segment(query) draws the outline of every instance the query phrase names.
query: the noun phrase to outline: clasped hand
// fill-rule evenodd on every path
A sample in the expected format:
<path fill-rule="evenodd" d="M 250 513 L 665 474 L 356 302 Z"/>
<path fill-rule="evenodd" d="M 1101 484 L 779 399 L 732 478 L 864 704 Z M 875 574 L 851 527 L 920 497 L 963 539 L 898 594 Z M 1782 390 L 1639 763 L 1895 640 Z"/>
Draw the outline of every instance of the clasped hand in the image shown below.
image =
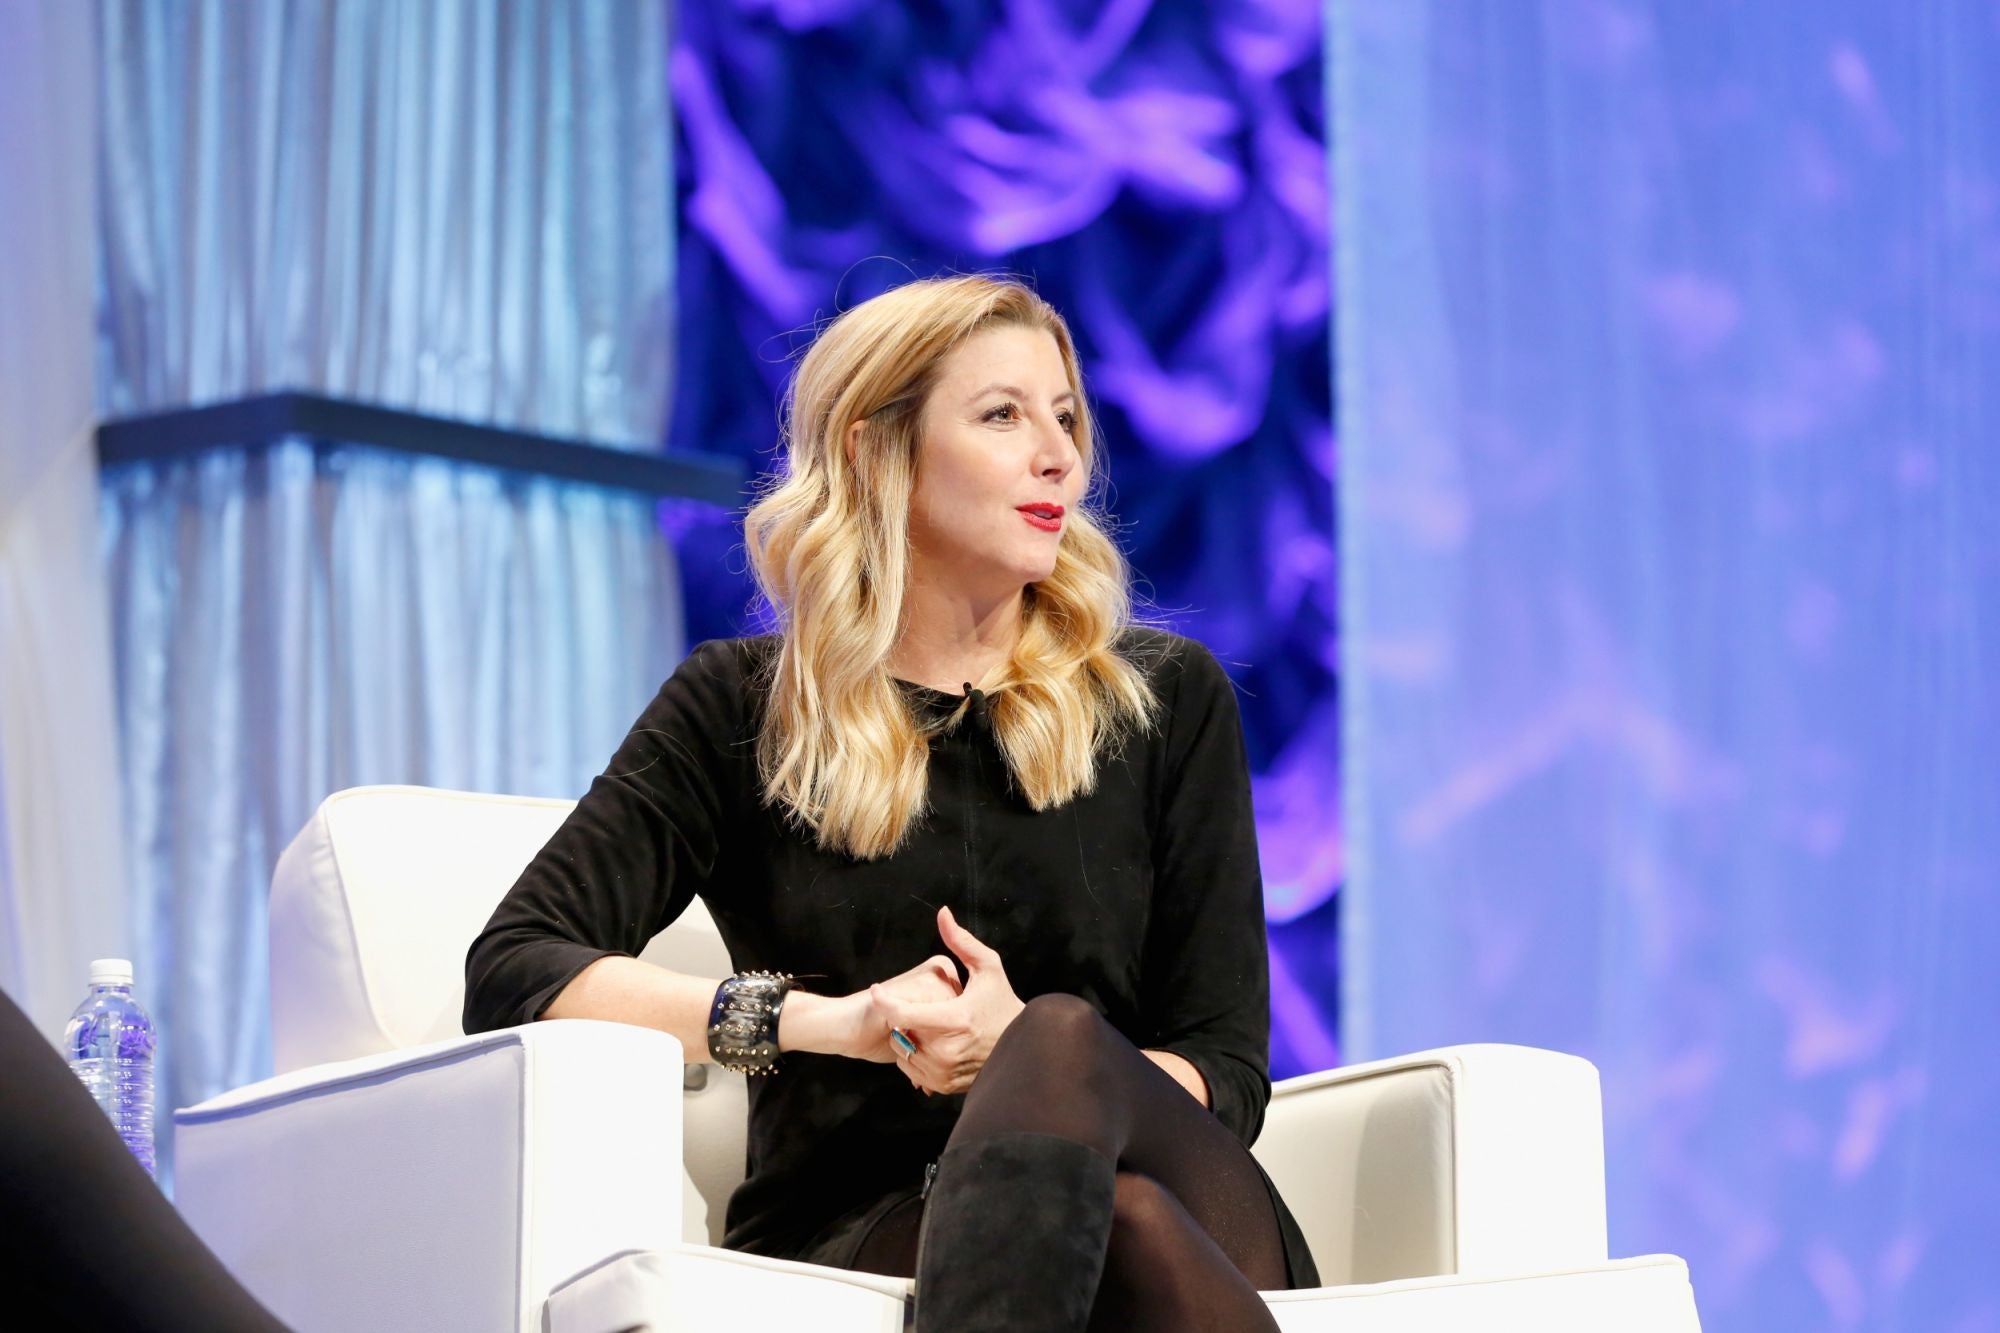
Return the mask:
<path fill-rule="evenodd" d="M 939 909 L 938 928 L 946 948 L 964 964 L 967 979 L 961 988 L 950 959 L 941 955 L 851 998 L 866 1003 L 861 1017 L 859 1049 L 849 1052 L 864 1059 L 896 1063 L 913 1085 L 928 1094 L 955 1094 L 968 1089 L 1003 1031 L 1025 1007 L 1013 990 L 997 953 L 959 925 L 948 908 Z M 915 1051 L 904 1053 L 890 1038 L 891 1029 L 899 1030 L 914 1042 Z"/>

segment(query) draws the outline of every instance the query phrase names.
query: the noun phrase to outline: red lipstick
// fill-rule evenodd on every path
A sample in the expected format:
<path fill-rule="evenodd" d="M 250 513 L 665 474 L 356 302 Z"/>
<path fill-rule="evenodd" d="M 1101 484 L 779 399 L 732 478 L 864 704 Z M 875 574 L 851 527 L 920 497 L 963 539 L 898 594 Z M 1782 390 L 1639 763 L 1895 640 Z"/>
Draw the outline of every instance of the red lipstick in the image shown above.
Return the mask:
<path fill-rule="evenodd" d="M 1045 532 L 1060 532 L 1065 508 L 1061 504 L 1034 503 L 1025 505 L 1017 506 L 1017 510 L 1033 526 Z"/>

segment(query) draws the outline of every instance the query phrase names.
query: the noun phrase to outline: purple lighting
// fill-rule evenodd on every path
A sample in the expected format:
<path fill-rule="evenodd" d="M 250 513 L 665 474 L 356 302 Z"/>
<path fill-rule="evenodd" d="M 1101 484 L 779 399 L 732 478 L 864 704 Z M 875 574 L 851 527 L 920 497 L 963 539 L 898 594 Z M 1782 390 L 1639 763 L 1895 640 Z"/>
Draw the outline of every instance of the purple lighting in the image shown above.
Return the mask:
<path fill-rule="evenodd" d="M 1165 5 L 1120 0 L 1084 15 L 1043 0 L 932 8 L 744 1 L 686 8 L 672 69 L 680 139 L 680 352 L 672 444 L 772 460 L 775 395 L 816 322 L 913 275 L 1002 267 L 1027 277 L 1072 320 L 1108 447 L 1112 506 L 1157 617 L 1209 644 L 1235 677 L 1252 759 L 1274 946 L 1274 1068 L 1280 1075 L 1333 1062 L 1336 979 L 1334 897 L 1342 875 L 1335 650 L 1329 231 L 1319 4 Z M 747 630 L 749 586 L 740 578 L 704 580 L 687 590 L 690 639 Z M 687 568 L 741 571 L 733 526 L 677 517 Z"/>

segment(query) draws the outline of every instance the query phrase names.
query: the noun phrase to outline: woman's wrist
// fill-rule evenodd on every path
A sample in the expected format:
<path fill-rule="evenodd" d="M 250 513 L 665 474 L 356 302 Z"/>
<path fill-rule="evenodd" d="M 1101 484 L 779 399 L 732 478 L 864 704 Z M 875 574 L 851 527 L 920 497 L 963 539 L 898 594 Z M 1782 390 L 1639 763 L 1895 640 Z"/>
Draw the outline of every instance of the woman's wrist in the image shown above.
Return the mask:
<path fill-rule="evenodd" d="M 819 995 L 794 989 L 790 994 L 780 1015 L 776 1041 L 781 1052 L 842 1053 L 841 1038 L 846 1027 L 851 1026 L 843 1012 L 845 998 Z"/>

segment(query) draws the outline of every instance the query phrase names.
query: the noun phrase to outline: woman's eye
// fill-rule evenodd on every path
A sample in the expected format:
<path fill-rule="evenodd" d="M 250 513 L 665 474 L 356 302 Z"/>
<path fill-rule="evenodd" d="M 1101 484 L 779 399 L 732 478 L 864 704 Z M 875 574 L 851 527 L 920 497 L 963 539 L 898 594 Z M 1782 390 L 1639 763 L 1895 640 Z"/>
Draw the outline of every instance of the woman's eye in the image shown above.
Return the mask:
<path fill-rule="evenodd" d="M 1064 413 L 1058 416 L 1059 422 L 1066 433 L 1074 434 L 1076 426 L 1076 419 L 1072 414 Z"/>
<path fill-rule="evenodd" d="M 987 412 L 987 419 L 991 420 L 1000 419 L 1004 416 L 1011 417 L 1015 411 L 1014 404 L 1003 404 Z"/>

